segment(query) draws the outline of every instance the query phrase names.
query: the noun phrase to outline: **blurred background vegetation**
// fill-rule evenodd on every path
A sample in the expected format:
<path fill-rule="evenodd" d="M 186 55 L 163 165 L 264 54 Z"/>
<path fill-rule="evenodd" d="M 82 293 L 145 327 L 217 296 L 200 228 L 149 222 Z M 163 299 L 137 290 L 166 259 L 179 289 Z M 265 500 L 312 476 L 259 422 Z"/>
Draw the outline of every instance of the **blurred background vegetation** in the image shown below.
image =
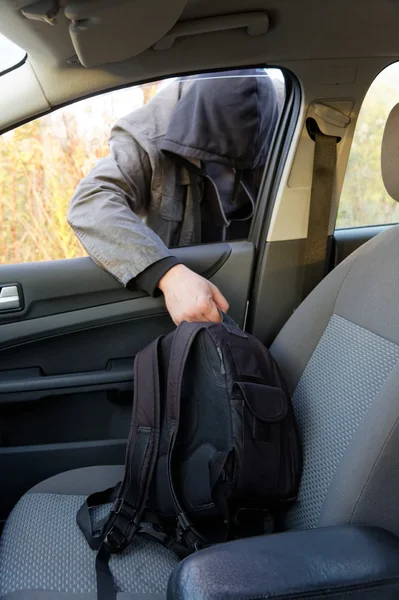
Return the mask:
<path fill-rule="evenodd" d="M 1 226 L 0 245 L 0 263 L 7 264 L 79 257 L 87 255 L 67 223 L 66 216 L 70 200 L 79 182 L 89 171 L 98 159 L 108 154 L 108 140 L 110 129 L 117 119 L 148 102 L 158 89 L 160 81 L 147 85 L 118 91 L 88 99 L 49 114 L 0 136 L 0 219 Z"/>
<path fill-rule="evenodd" d="M 86 253 L 67 224 L 66 217 L 69 202 L 79 181 L 83 178 L 98 159 L 108 153 L 108 137 L 111 127 L 119 117 L 144 104 L 153 96 L 162 84 L 155 82 L 154 84 L 117 91 L 79 102 L 22 126 L 0 137 L 0 221 L 1 225 L 0 246 L 0 264 L 79 257 Z M 394 65 L 382 73 L 373 84 L 366 98 L 358 121 L 341 199 L 337 227 L 344 227 L 399 222 L 399 206 L 386 194 L 380 175 L 380 147 L 384 124 L 391 108 L 399 99 L 399 66 Z"/>
<path fill-rule="evenodd" d="M 382 181 L 380 164 L 381 148 L 384 127 L 390 111 L 399 100 L 399 62 L 384 70 L 373 83 L 368 92 L 361 109 L 356 128 L 340 200 L 340 207 L 337 222 L 337 227 L 351 227 L 394 223 L 399 222 L 399 204 L 388 195 Z"/>

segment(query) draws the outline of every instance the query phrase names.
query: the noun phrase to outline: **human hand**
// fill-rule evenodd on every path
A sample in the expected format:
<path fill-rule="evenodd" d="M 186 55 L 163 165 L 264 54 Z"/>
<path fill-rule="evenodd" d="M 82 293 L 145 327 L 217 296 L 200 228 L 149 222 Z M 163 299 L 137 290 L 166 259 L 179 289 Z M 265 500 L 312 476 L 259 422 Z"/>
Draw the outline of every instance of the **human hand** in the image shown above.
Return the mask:
<path fill-rule="evenodd" d="M 172 319 L 177 326 L 183 321 L 194 322 L 198 321 L 221 322 L 221 317 L 219 310 L 226 313 L 229 308 L 229 304 L 216 286 L 207 280 L 183 265 L 179 264 L 171 268 L 159 281 L 158 286 L 164 294 L 165 298 L 166 306 Z"/>

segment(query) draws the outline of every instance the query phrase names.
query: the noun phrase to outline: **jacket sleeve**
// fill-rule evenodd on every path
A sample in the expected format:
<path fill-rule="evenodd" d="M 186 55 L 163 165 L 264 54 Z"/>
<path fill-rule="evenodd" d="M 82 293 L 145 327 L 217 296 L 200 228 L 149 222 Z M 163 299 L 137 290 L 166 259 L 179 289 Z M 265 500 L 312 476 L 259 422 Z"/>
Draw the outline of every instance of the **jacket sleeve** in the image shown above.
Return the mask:
<path fill-rule="evenodd" d="M 175 257 L 171 256 L 160 260 L 148 267 L 138 275 L 134 281 L 139 287 L 151 296 L 155 297 L 161 294 L 161 290 L 158 288 L 158 284 L 163 276 L 172 268 L 181 262 Z"/>
<path fill-rule="evenodd" d="M 72 199 L 68 214 L 68 221 L 75 233 L 94 262 L 112 274 L 125 286 L 140 273 L 156 262 L 171 256 L 168 249 L 155 232 L 145 225 L 140 217 L 146 214 L 151 192 L 151 167 L 148 155 L 128 131 L 130 124 L 122 119 L 112 129 L 110 139 L 110 154 L 106 158 L 100 159 L 89 174 L 80 182 Z"/>

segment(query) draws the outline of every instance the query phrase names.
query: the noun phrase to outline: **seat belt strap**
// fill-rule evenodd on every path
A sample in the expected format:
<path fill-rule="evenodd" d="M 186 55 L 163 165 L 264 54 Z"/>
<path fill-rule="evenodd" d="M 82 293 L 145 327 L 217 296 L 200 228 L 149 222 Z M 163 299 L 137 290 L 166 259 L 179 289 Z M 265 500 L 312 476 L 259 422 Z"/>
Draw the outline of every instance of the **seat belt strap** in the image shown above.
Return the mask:
<path fill-rule="evenodd" d="M 337 153 L 337 137 L 326 135 L 319 131 L 315 131 L 315 142 L 312 183 L 308 227 L 308 232 L 305 251 L 304 266 L 303 299 L 315 288 L 325 275 L 327 266 L 328 232 L 332 203 L 332 195 L 335 176 Z"/>

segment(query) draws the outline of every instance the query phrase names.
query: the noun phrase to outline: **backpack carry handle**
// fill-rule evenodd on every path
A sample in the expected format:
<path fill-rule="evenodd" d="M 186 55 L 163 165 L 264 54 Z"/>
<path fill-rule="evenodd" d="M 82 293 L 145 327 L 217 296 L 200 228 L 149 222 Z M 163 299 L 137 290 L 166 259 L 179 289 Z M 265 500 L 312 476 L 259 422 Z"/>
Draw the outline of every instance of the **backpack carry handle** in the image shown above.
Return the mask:
<path fill-rule="evenodd" d="M 226 313 L 225 313 L 219 309 L 218 310 L 218 311 L 221 316 L 221 323 L 227 325 L 228 325 L 234 328 L 240 329 L 236 322 Z"/>

